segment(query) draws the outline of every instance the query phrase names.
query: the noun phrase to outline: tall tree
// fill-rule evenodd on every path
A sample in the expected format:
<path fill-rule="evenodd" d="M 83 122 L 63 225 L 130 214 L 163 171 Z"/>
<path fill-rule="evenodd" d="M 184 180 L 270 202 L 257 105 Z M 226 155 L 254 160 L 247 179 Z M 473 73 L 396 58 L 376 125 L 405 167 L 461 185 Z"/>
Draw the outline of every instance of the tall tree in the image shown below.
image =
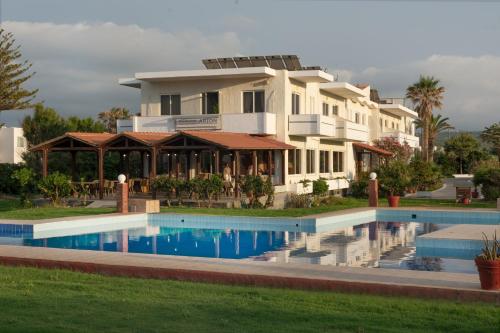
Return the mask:
<path fill-rule="evenodd" d="M 484 129 L 481 134 L 481 139 L 485 142 L 491 144 L 492 147 L 499 159 L 500 161 L 500 122 L 498 122 Z"/>
<path fill-rule="evenodd" d="M 450 158 L 455 160 L 456 170 L 461 174 L 466 173 L 470 173 L 477 162 L 486 159 L 490 156 L 487 151 L 483 148 L 478 140 L 468 133 L 461 133 L 456 136 L 451 138 L 444 143 L 444 149 L 446 153 Z"/>
<path fill-rule="evenodd" d="M 414 104 L 417 112 L 423 123 L 422 129 L 423 135 L 422 150 L 422 154 L 425 161 L 430 161 L 429 142 L 430 123 L 433 109 L 438 108 L 438 109 L 442 108 L 442 101 L 445 90 L 444 86 L 440 86 L 440 81 L 431 76 L 420 76 L 419 80 L 407 88 L 406 97 L 410 99 Z"/>
<path fill-rule="evenodd" d="M 429 157 L 429 161 L 433 162 L 433 151 L 436 140 L 439 134 L 449 129 L 455 128 L 448 123 L 449 117 L 443 117 L 439 113 L 437 116 L 431 115 L 429 123 L 429 136 L 428 145 Z M 423 119 L 419 118 L 415 122 L 417 128 L 423 129 L 425 125 Z"/>
<path fill-rule="evenodd" d="M 67 130 L 66 120 L 62 117 L 52 108 L 45 107 L 41 104 L 37 104 L 35 107 L 35 111 L 32 115 L 26 116 L 23 120 L 22 125 L 24 134 L 30 145 L 36 145 L 43 142 L 64 134 Z"/>
<path fill-rule="evenodd" d="M 0 111 L 11 110 L 17 110 L 30 108 L 34 106 L 32 103 L 38 90 L 26 90 L 23 86 L 35 73 L 28 73 L 33 65 L 27 61 L 20 61 L 21 56 L 20 46 L 15 44 L 15 40 L 12 33 L 7 32 L 3 29 L 0 29 Z"/>
<path fill-rule="evenodd" d="M 128 109 L 121 107 L 114 107 L 106 111 L 100 112 L 97 117 L 103 122 L 106 127 L 107 131 L 111 133 L 117 133 L 117 120 L 130 119 L 131 115 Z"/>

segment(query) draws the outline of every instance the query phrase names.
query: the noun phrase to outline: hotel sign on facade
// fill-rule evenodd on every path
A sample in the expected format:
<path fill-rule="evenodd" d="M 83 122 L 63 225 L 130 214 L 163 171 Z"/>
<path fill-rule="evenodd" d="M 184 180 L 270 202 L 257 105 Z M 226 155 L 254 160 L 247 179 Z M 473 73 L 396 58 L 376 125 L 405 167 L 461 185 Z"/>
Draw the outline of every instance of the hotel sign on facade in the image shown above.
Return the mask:
<path fill-rule="evenodd" d="M 198 115 L 196 116 L 187 116 L 177 117 L 175 120 L 175 130 L 221 130 L 221 119 L 220 115 Z"/>

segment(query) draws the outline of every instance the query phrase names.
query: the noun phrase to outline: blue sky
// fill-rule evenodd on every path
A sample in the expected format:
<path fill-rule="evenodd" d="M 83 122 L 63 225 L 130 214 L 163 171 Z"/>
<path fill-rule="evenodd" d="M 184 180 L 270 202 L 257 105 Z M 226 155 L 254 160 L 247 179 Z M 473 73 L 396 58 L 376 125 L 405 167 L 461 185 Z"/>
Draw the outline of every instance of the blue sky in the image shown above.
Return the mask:
<path fill-rule="evenodd" d="M 201 68 L 200 58 L 222 56 L 278 54 L 298 54 L 304 65 L 320 65 L 343 80 L 371 83 L 384 96 L 402 96 L 407 86 L 418 79 L 419 74 L 429 74 L 440 78 L 447 89 L 444 109 L 439 112 L 449 116 L 456 128 L 476 130 L 500 119 L 500 33 L 500 2 L 446 1 L 255 1 L 242 0 L 224 1 L 93 0 L 81 1 L 43 0 L 2 0 L 2 26 L 13 32 L 22 47 L 23 55 L 32 62 L 37 73 L 31 84 L 41 89 L 39 98 L 65 115 L 73 114 L 94 116 L 99 112 L 112 106 L 126 106 L 137 112 L 140 95 L 135 90 L 117 85 L 116 79 L 140 71 Z M 20 113 L 3 112 L 0 119 L 14 125 L 23 117 Z"/>

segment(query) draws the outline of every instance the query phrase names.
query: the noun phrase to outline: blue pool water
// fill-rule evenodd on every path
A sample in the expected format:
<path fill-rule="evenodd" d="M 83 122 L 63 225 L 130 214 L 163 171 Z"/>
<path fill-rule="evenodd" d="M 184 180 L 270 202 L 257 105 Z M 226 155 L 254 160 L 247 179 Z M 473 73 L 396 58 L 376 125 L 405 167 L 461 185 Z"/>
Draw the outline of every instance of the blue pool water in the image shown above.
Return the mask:
<path fill-rule="evenodd" d="M 476 273 L 472 259 L 480 250 L 481 243 L 463 248 L 458 243 L 455 249 L 446 249 L 419 247 L 416 240 L 418 236 L 441 229 L 449 227 L 449 224 L 416 222 L 350 222 L 324 225 L 317 228 L 304 219 L 297 223 L 291 219 L 270 223 L 269 220 L 257 219 L 252 224 L 248 224 L 225 221 L 207 222 L 202 216 L 190 221 L 178 217 L 172 221 L 149 219 L 138 221 L 136 226 L 125 229 L 113 229 L 97 232 L 70 230 L 58 231 L 57 235 L 33 231 L 20 226 L 0 228 L 0 244 L 102 251 L 114 251 L 163 255 L 187 256 L 234 259 L 241 260 L 255 260 L 280 263 L 313 264 L 356 267 L 371 267 L 387 269 L 402 269 Z M 222 225 L 218 229 L 213 226 Z"/>

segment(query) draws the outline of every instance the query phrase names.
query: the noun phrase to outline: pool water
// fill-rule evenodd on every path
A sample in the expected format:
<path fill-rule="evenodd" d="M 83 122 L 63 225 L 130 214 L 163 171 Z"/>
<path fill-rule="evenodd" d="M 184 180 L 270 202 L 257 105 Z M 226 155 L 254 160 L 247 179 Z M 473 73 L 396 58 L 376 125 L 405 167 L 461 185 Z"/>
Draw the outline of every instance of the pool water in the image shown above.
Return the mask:
<path fill-rule="evenodd" d="M 243 230 L 234 228 L 214 229 L 173 227 L 150 224 L 142 227 L 93 233 L 74 234 L 67 236 L 36 239 L 27 235 L 21 235 L 14 243 L 12 236 L 5 233 L 0 233 L 0 244 L 12 244 L 28 246 L 101 251 L 114 251 L 163 255 L 221 258 L 244 260 L 256 260 L 265 262 L 328 265 L 337 266 L 456 272 L 477 273 L 472 258 L 479 252 L 480 248 L 464 250 L 457 246 L 457 250 L 421 249 L 416 246 L 416 237 L 450 226 L 445 224 L 410 222 L 369 222 L 350 226 L 334 227 L 327 231 L 319 232 L 304 232 L 292 227 L 281 230 Z"/>

